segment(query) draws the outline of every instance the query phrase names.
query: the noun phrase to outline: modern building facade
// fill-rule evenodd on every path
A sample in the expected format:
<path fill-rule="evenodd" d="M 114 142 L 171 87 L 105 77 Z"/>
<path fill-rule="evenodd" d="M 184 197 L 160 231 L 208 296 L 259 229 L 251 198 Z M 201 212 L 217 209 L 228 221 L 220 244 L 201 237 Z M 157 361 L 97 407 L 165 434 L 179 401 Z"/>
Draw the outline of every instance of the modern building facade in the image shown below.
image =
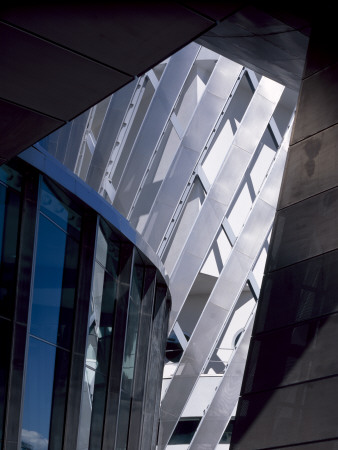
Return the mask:
<path fill-rule="evenodd" d="M 231 52 L 235 60 L 265 75 L 267 70 L 275 80 L 284 77 L 286 86 L 291 81 L 301 86 L 297 111 L 272 240 L 258 314 L 249 355 L 249 365 L 246 372 L 233 436 L 232 449 L 269 448 L 335 449 L 337 445 L 335 384 L 337 379 L 336 358 L 334 344 L 337 331 L 335 298 L 336 288 L 336 193 L 337 187 L 335 145 L 338 119 L 336 74 L 338 55 L 335 34 L 335 15 L 328 4 L 315 5 L 315 10 L 283 3 L 266 5 L 262 3 L 250 5 L 176 4 L 155 18 L 163 26 L 164 34 L 168 27 L 173 31 L 167 41 L 177 48 L 197 38 L 203 40 L 208 47 L 226 56 Z M 81 14 L 70 14 L 72 27 L 49 26 L 58 22 L 60 16 L 47 15 L 42 7 L 38 21 L 34 21 L 34 15 L 16 13 L 1 15 L 1 32 L 10 42 L 1 56 L 8 70 L 2 71 L 1 102 L 5 140 L 1 150 L 4 161 L 84 110 L 83 103 L 76 103 L 76 95 L 65 96 L 64 86 L 75 85 L 74 79 L 84 81 L 83 73 L 98 73 L 100 91 L 90 92 L 88 106 L 94 97 L 99 100 L 106 96 L 105 88 L 114 75 L 111 69 L 114 64 L 121 69 L 119 52 L 115 52 L 111 60 L 104 60 L 105 52 L 100 51 L 103 33 L 99 32 L 95 21 L 102 11 L 91 20 Z M 27 64 L 33 49 L 40 49 L 51 63 L 46 79 L 53 80 L 62 74 L 53 87 L 56 110 L 48 109 L 50 87 L 39 83 L 45 74 L 35 70 L 38 64 Z M 142 40 L 146 54 L 151 55 L 149 48 L 154 47 L 155 60 L 143 59 L 151 67 L 174 51 L 166 46 L 159 32 L 159 40 L 152 39 L 150 45 Z M 113 28 L 114 17 L 106 15 L 111 28 L 126 37 L 126 49 L 135 48 L 137 52 L 140 47 L 121 30 L 130 30 L 130 35 L 138 39 L 142 32 L 135 34 L 135 15 L 127 12 L 124 17 L 130 17 L 129 26 Z M 145 67 L 125 66 L 113 80 L 123 84 L 146 71 Z M 147 33 L 154 31 L 147 11 L 140 21 Z M 282 364 L 268 364 L 267 359 L 282 353 Z M 17 44 L 26 38 L 29 44 L 21 54 Z M 143 58 L 130 58 L 130 52 L 120 52 L 126 60 L 139 62 Z M 88 52 L 81 44 L 94 36 Z M 85 39 L 77 43 L 75 38 L 82 29 Z M 306 45 L 299 45 L 311 36 L 306 58 Z M 104 49 L 117 48 L 110 39 Z M 88 33 L 88 25 L 94 24 L 94 33 Z M 63 79 L 65 75 L 74 74 L 74 78 Z M 100 65 L 104 62 L 107 74 Z M 17 65 L 13 68 L 11 57 Z M 118 83 L 110 88 L 111 93 Z"/>
<path fill-rule="evenodd" d="M 216 449 L 234 413 L 242 379 L 249 337 L 262 278 L 267 248 L 286 156 L 297 93 L 193 42 L 67 125 L 35 145 L 41 153 L 52 155 L 94 189 L 125 217 L 161 260 L 168 277 L 172 301 L 166 362 L 163 380 L 158 448 L 198 448 L 204 440 Z M 221 411 L 215 405 L 223 401 L 228 396 Z"/>
<path fill-rule="evenodd" d="M 34 450 L 70 448 L 76 449 L 124 448 L 141 445 L 145 448 L 151 448 L 157 435 L 157 422 L 167 325 L 171 303 L 163 270 L 157 258 L 116 211 L 106 205 L 104 200 L 88 192 L 85 185 L 56 165 L 46 168 L 47 160 L 32 149 L 25 161 L 18 159 L 1 167 L 1 335 L 4 344 L 1 366 L 1 448 L 18 448 Z"/>

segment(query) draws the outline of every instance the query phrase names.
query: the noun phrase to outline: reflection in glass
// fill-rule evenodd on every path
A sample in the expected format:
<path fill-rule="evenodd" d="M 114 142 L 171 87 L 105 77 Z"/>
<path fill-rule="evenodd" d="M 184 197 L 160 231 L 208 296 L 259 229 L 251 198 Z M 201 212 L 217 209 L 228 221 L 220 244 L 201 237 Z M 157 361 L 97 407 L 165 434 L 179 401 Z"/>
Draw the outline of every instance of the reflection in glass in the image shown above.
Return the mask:
<path fill-rule="evenodd" d="M 19 226 L 20 202 L 20 195 L 16 192 L 4 186 L 0 182 L 0 315 L 12 318 L 15 292 L 16 266 L 17 249 Z"/>
<path fill-rule="evenodd" d="M 132 393 L 134 371 L 137 341 L 139 325 L 139 318 L 142 294 L 143 277 L 144 271 L 144 266 L 136 264 L 133 269 L 131 295 L 130 295 L 128 316 L 122 373 L 122 381 L 120 399 L 119 417 L 118 420 L 117 443 L 116 448 L 118 450 L 122 450 L 126 449 L 127 443 Z"/>
<path fill-rule="evenodd" d="M 96 255 L 88 325 L 88 334 L 86 358 L 86 366 L 84 375 L 78 440 L 77 449 L 100 449 L 101 445 L 104 424 L 107 387 L 115 311 L 116 289 L 117 285 L 116 280 L 117 269 L 119 258 L 119 246 L 115 237 L 107 226 L 101 223 L 97 233 Z"/>
<path fill-rule="evenodd" d="M 22 181 L 22 175 L 15 169 L 14 168 L 4 164 L 0 166 L 0 179 L 3 183 L 19 192 L 21 191 Z"/>
<path fill-rule="evenodd" d="M 97 262 L 95 265 L 93 295 L 92 302 L 92 313 L 89 325 L 89 332 L 86 363 L 90 368 L 95 370 L 95 374 L 89 369 L 86 375 L 89 382 L 88 389 L 92 406 L 92 416 L 90 448 L 95 448 L 100 445 L 103 428 L 105 403 L 111 348 L 113 325 L 115 310 L 115 296 L 116 282 Z"/>
<path fill-rule="evenodd" d="M 4 421 L 5 407 L 8 378 L 9 367 L 10 359 L 10 355 L 11 349 L 9 343 L 9 338 L 12 333 L 12 324 L 10 321 L 6 320 L 0 318 L 0 342 L 7 343 L 7 345 L 3 345 L 1 354 L 0 363 L 0 450 L 2 447 L 3 429 Z"/>
<path fill-rule="evenodd" d="M 26 384 L 24 402 L 22 433 L 22 448 L 27 444 L 36 450 L 48 450 L 50 422 L 52 401 L 56 348 L 50 345 L 30 337 L 29 345 L 27 375 L 26 373 Z"/>
<path fill-rule="evenodd" d="M 175 445 L 190 444 L 197 429 L 200 419 L 201 418 L 183 418 L 178 422 L 169 442 L 169 445 Z"/>
<path fill-rule="evenodd" d="M 47 216 L 64 230 L 78 239 L 80 238 L 81 224 L 81 215 L 76 211 L 76 207 L 64 193 L 61 189 L 57 188 L 54 184 L 49 183 L 46 181 L 42 181 L 41 186 L 41 195 L 40 210 Z"/>
<path fill-rule="evenodd" d="M 63 433 L 69 362 L 69 352 L 63 350 L 34 338 L 30 337 L 29 344 L 28 361 L 24 401 L 21 448 L 31 448 L 35 450 L 46 450 L 49 448 L 56 450 L 61 450 Z"/>
<path fill-rule="evenodd" d="M 38 240 L 36 260 L 36 264 L 30 333 L 60 346 L 69 348 L 71 343 L 74 301 L 77 277 L 77 268 L 79 248 L 79 244 L 67 235 L 60 229 L 42 215 L 40 215 Z"/>
<path fill-rule="evenodd" d="M 96 260 L 106 269 L 108 273 L 115 277 L 117 276 L 118 267 L 119 259 L 119 247 L 118 243 L 119 241 L 115 235 L 107 225 L 101 220 L 98 230 L 96 250 Z"/>

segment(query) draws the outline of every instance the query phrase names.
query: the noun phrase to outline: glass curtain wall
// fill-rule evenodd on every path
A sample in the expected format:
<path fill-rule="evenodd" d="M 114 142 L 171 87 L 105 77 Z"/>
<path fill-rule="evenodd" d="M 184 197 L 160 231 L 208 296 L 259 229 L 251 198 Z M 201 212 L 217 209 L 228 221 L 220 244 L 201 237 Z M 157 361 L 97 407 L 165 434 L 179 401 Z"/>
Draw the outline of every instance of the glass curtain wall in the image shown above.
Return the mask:
<path fill-rule="evenodd" d="M 134 258 L 132 278 L 126 334 L 123 362 L 122 371 L 122 378 L 120 400 L 117 434 L 117 439 L 116 450 L 125 450 L 127 447 L 127 443 L 132 397 L 137 342 L 139 331 L 139 326 L 140 314 L 145 267 L 136 249 L 134 252 Z"/>
<path fill-rule="evenodd" d="M 93 281 L 88 323 L 88 332 L 85 369 L 84 374 L 79 437 L 78 442 L 78 449 L 95 448 L 101 448 L 105 414 L 105 404 L 108 386 L 112 343 L 114 328 L 114 320 L 116 312 L 116 293 L 118 281 L 120 246 L 119 240 L 104 222 L 100 221 L 97 233 Z"/>
<path fill-rule="evenodd" d="M 151 436 L 157 426 L 157 419 L 144 424 L 143 411 L 146 407 L 153 417 L 159 401 L 167 326 L 167 316 L 157 314 L 158 305 L 155 286 L 162 286 L 161 310 L 168 311 L 167 288 L 159 271 L 118 229 L 113 227 L 86 204 L 32 167 L 18 159 L 9 165 L 0 166 L 0 337 L 4 343 L 0 365 L 0 449 L 12 447 L 28 450 L 61 450 L 67 448 L 82 450 L 108 448 L 127 449 L 131 432 L 135 441 L 141 441 L 144 435 Z M 155 372 L 159 381 L 155 387 L 153 381 Z M 163 352 L 158 353 L 159 346 L 163 346 Z"/>
<path fill-rule="evenodd" d="M 2 166 L 0 169 L 0 335 L 1 343 L 7 343 L 2 348 L 2 354 L 0 360 L 0 449 L 2 449 L 3 428 L 5 413 L 6 399 L 11 351 L 9 338 L 12 334 L 16 279 L 17 255 L 19 228 L 22 178 L 20 173 L 13 168 Z"/>
<path fill-rule="evenodd" d="M 22 426 L 22 448 L 31 448 L 42 450 L 50 448 L 61 449 L 63 433 L 70 355 L 72 340 L 74 305 L 77 280 L 77 273 L 79 254 L 79 243 L 81 228 L 81 215 L 58 188 L 41 179 L 40 190 L 40 202 L 35 267 L 28 350 L 28 356 Z"/>

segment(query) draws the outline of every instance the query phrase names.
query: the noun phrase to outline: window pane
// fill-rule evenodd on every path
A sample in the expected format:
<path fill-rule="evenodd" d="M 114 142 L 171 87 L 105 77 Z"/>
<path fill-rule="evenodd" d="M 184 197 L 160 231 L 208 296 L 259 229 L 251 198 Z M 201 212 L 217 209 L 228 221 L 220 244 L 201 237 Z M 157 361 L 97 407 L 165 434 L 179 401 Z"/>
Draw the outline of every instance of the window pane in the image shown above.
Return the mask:
<path fill-rule="evenodd" d="M 52 400 L 56 348 L 30 337 L 29 347 L 24 404 L 22 432 L 22 447 L 25 445 L 38 450 L 47 450 L 48 448 L 50 423 Z"/>
<path fill-rule="evenodd" d="M 113 277 L 117 277 L 119 258 L 119 241 L 115 234 L 111 231 L 110 227 L 106 225 L 101 219 L 98 231 L 97 242 L 96 255 L 96 259 Z"/>
<path fill-rule="evenodd" d="M 0 319 L 0 341 L 7 344 L 2 346 L 2 352 L 0 360 L 0 449 L 2 448 L 3 428 L 4 417 L 5 411 L 6 401 L 6 397 L 8 378 L 9 367 L 10 353 L 10 343 L 12 332 L 12 323 L 4 319 Z"/>
<path fill-rule="evenodd" d="M 134 369 L 136 352 L 137 339 L 139 326 L 139 317 L 141 302 L 143 280 L 144 266 L 142 265 L 135 265 L 133 270 L 131 294 L 130 296 L 126 336 L 123 365 L 122 370 L 122 382 L 120 400 L 117 439 L 117 450 L 126 449 L 129 424 L 131 401 L 133 382 Z"/>
<path fill-rule="evenodd" d="M 16 170 L 12 167 L 10 167 L 7 165 L 3 165 L 1 166 L 0 167 L 0 180 L 6 184 L 8 186 L 20 192 L 21 191 L 22 179 L 22 175 Z"/>
<path fill-rule="evenodd" d="M 107 380 L 109 369 L 114 316 L 115 312 L 116 286 L 116 282 L 97 262 L 95 266 L 93 295 L 94 301 L 94 312 L 96 307 L 96 313 L 91 315 L 87 352 L 87 365 L 96 370 L 95 375 L 87 370 L 88 391 L 92 393 L 90 400 L 92 403 L 91 434 L 90 447 L 92 449 L 100 448 L 104 419 L 104 413 L 106 400 Z M 100 316 L 97 312 L 100 311 Z"/>
<path fill-rule="evenodd" d="M 67 196 L 61 190 L 51 183 L 43 181 L 41 185 L 41 199 L 40 210 L 63 229 L 78 239 L 80 238 L 81 224 L 81 215 L 77 212 L 75 207 Z"/>
<path fill-rule="evenodd" d="M 189 444 L 192 440 L 197 428 L 201 418 L 189 419 L 191 418 L 185 420 L 183 419 L 178 422 L 172 436 L 170 437 L 169 445 Z"/>
<path fill-rule="evenodd" d="M 15 293 L 16 267 L 17 247 L 19 227 L 20 201 L 20 195 L 16 192 L 7 188 L 0 184 L 0 314 L 10 318 L 12 315 Z"/>
<path fill-rule="evenodd" d="M 40 215 L 34 286 L 31 323 L 31 334 L 42 338 L 48 341 L 64 347 L 69 348 L 71 344 L 72 327 L 73 317 L 73 309 L 77 276 L 77 268 L 79 248 L 78 243 L 73 240 L 46 218 Z"/>
<path fill-rule="evenodd" d="M 62 449 L 62 443 L 67 386 L 69 366 L 69 353 L 65 351 L 31 337 L 29 341 L 29 349 L 23 414 L 22 437 L 21 448 L 31 448 L 35 450 L 47 450 L 48 448 L 58 449 Z"/>
<path fill-rule="evenodd" d="M 104 269 L 97 261 L 95 265 L 92 296 L 89 314 L 89 323 L 87 347 L 86 362 L 86 368 L 83 383 L 83 389 L 80 422 L 80 430 L 78 442 L 78 448 L 88 448 L 89 428 L 91 429 L 90 434 L 90 449 L 100 448 L 102 436 L 106 398 L 107 380 L 109 368 L 114 317 L 115 311 L 116 289 L 116 282 Z M 102 246 L 99 254 L 102 256 Z"/>

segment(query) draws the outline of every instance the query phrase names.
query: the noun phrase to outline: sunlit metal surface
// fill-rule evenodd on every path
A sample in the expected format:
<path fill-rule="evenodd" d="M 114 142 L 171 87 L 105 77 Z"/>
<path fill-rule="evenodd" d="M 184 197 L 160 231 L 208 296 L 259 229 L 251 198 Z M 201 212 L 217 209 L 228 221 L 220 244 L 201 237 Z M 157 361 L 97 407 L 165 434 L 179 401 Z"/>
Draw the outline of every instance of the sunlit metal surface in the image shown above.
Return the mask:
<path fill-rule="evenodd" d="M 238 65 L 229 61 L 220 59 L 216 65 L 214 73 L 211 76 L 200 102 L 190 123 L 183 139 L 182 144 L 164 181 L 152 208 L 151 215 L 157 217 L 156 224 L 152 222 L 144 228 L 144 236 L 153 248 L 157 248 L 160 242 L 160 238 L 163 234 L 174 212 L 175 207 L 179 201 L 182 192 L 194 168 L 212 130 L 233 87 L 242 68 Z M 168 205 L 164 212 L 161 208 L 163 204 Z"/>
<path fill-rule="evenodd" d="M 200 424 L 189 447 L 189 450 L 214 450 L 221 439 L 225 426 L 229 421 L 237 402 L 239 395 L 251 336 L 254 314 L 252 314 L 250 318 L 245 331 L 239 345 L 219 386 L 204 416 L 203 416 Z"/>
<path fill-rule="evenodd" d="M 142 251 L 163 264 L 162 269 L 169 282 L 173 304 L 169 324 L 182 359 L 168 362 L 164 368 L 158 450 L 166 448 L 178 422 L 197 414 L 201 424 L 191 442 L 182 444 L 183 449 L 215 449 L 236 404 L 244 365 L 245 343 L 249 335 L 249 317 L 258 298 L 290 133 L 297 94 L 274 82 L 197 44 L 190 44 L 112 96 L 90 110 L 87 114 L 37 145 L 41 152 L 48 151 L 95 189 L 122 214 L 115 215 L 129 234 L 134 229 L 132 241 L 140 243 Z M 66 162 L 68 153 L 58 147 L 73 145 L 78 142 L 76 157 Z M 196 408 L 200 392 L 204 398 Z"/>
<path fill-rule="evenodd" d="M 215 235 L 225 215 L 230 202 L 235 194 L 248 166 L 250 159 L 260 140 L 272 115 L 277 102 L 276 98 L 274 103 L 256 92 L 248 108 L 234 139 L 234 143 L 231 147 L 220 171 L 206 198 L 194 227 L 192 230 L 171 278 L 171 289 L 173 305 L 170 320 L 170 326 L 172 327 L 194 280 L 184 275 L 184 291 L 182 286 L 183 280 L 177 283 L 176 277 L 180 280 L 185 267 L 189 267 L 196 262 L 194 274 L 196 274 Z M 263 78 L 258 87 L 267 83 L 270 85 L 270 81 Z M 277 92 L 282 95 L 282 88 L 275 82 Z M 196 257 L 191 261 L 190 254 L 201 257 L 199 261 Z M 275 98 L 275 92 L 271 96 Z"/>
<path fill-rule="evenodd" d="M 241 234 L 235 244 L 231 254 L 214 288 L 184 353 L 174 376 L 162 401 L 161 414 L 161 423 L 159 437 L 159 448 L 164 449 L 173 431 L 194 386 L 213 349 L 215 343 L 230 316 L 231 311 L 243 288 L 253 267 L 254 261 L 267 236 L 274 218 L 278 195 L 271 199 L 273 204 L 265 202 L 270 198 L 264 194 L 271 191 L 273 185 L 276 193 L 281 182 L 283 164 L 275 164 L 272 169 L 262 190 L 255 203 Z M 276 159 L 285 161 L 286 152 L 283 146 Z"/>

